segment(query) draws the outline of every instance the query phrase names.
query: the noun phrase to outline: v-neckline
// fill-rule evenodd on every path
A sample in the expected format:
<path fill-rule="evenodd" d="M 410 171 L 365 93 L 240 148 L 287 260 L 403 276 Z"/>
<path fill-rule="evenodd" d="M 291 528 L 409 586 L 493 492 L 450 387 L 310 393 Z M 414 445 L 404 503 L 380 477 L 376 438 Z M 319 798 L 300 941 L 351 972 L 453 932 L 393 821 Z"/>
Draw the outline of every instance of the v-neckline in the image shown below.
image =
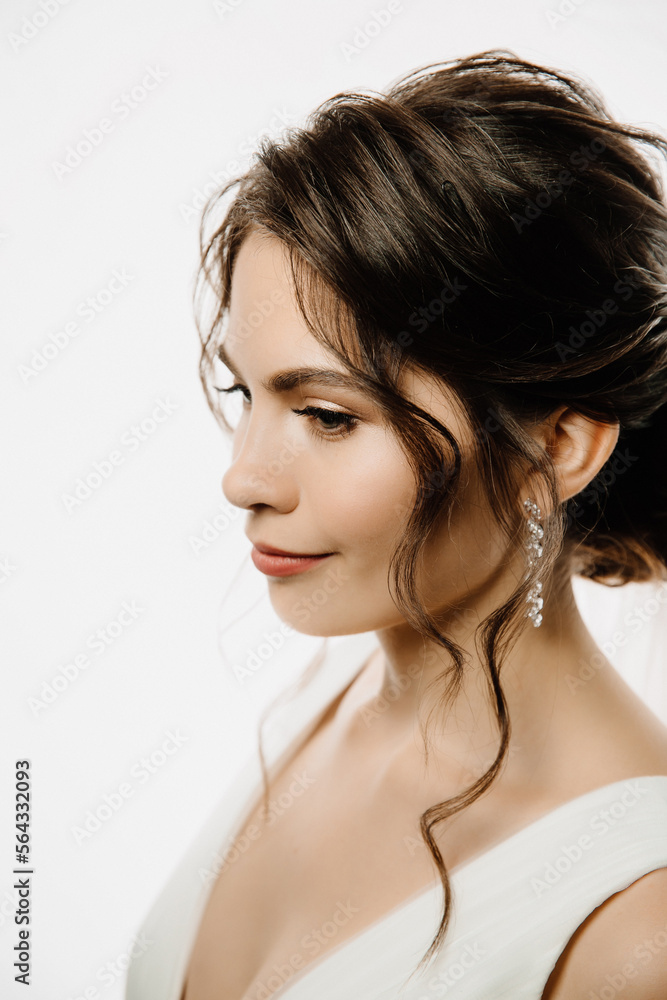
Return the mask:
<path fill-rule="evenodd" d="M 663 779 L 667 785 L 667 775 L 643 775 L 621 779 L 590 790 L 551 809 L 517 830 L 459 864 L 448 869 L 450 880 L 458 879 L 496 852 L 506 851 L 518 838 L 529 836 L 541 825 L 546 825 L 558 812 L 568 812 L 590 799 L 603 796 L 613 787 L 631 781 Z M 372 934 L 406 908 L 413 906 L 421 908 L 443 888 L 438 878 L 430 885 L 417 891 L 381 916 L 298 971 L 271 995 L 271 1000 L 284 1000 L 291 989 L 321 968 L 327 961 L 343 952 L 346 946 L 351 945 Z M 366 655 L 362 665 L 354 674 L 326 703 L 312 718 L 306 726 L 299 729 L 267 769 L 270 781 L 281 773 L 307 743 L 335 702 L 343 697 L 367 667 L 377 651 L 377 647 L 370 654 Z M 233 842 L 246 825 L 261 801 L 263 784 L 260 774 L 245 801 L 252 803 L 248 809 L 244 807 L 241 818 L 225 836 L 226 841 Z M 216 879 L 210 886 L 200 910 L 200 918 L 183 967 L 178 1000 L 183 1000 L 187 973 L 194 946 L 208 902 L 216 883 Z M 298 709 L 301 695 L 307 696 L 309 684 L 286 705 L 288 710 Z"/>
<path fill-rule="evenodd" d="M 459 881 L 479 865 L 487 861 L 495 854 L 500 854 L 510 849 L 517 840 L 533 836 L 537 828 L 548 825 L 558 813 L 567 814 L 598 799 L 605 799 L 612 788 L 623 786 L 628 782 L 664 782 L 667 795 L 667 775 L 643 775 L 623 778 L 585 792 L 556 806 L 519 829 L 457 865 L 447 869 L 451 882 Z M 417 907 L 421 912 L 428 901 L 430 907 L 436 893 L 442 889 L 442 883 L 438 880 L 431 885 L 414 893 L 406 899 L 401 901 L 384 914 L 350 937 L 344 940 L 289 978 L 282 986 L 271 994 L 270 1000 L 285 1000 L 291 989 L 316 973 L 330 959 L 334 959 L 344 952 L 347 946 L 354 946 L 361 940 L 377 933 L 380 928 L 391 921 L 402 911 L 411 907 Z"/>
<path fill-rule="evenodd" d="M 279 775 L 295 757 L 311 738 L 334 703 L 342 698 L 363 672 L 377 652 L 377 645 L 371 653 L 366 655 L 362 664 L 348 681 L 329 698 L 323 708 L 319 709 L 305 726 L 301 727 L 267 768 L 267 775 L 270 781 Z M 241 816 L 225 834 L 224 839 L 230 843 L 234 842 L 262 801 L 263 781 L 260 773 L 244 801 L 243 807 L 239 814 Z M 176 1000 L 184 1000 L 187 974 L 193 950 L 209 900 L 217 882 L 217 878 L 210 884 L 200 907 L 200 914 L 196 929 L 185 959 L 180 979 L 180 989 Z M 307 684 L 304 688 L 298 691 L 291 702 L 287 702 L 286 709 L 293 713 L 309 693 L 310 685 Z M 246 763 L 246 767 L 257 764 L 254 754 Z M 324 660 L 320 665 L 320 671 L 324 664 Z"/>

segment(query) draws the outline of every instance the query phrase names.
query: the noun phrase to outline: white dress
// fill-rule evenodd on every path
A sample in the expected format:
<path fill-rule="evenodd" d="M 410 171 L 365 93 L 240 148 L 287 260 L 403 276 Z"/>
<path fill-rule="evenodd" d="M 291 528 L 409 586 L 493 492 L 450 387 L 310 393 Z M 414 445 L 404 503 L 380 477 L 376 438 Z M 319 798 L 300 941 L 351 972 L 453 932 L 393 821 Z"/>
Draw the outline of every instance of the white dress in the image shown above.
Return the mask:
<path fill-rule="evenodd" d="M 449 1000 L 539 1000 L 556 961 L 577 927 L 602 902 L 652 870 L 667 866 L 667 776 L 648 776 L 609 784 L 567 802 L 463 864 L 449 870 L 454 908 L 444 945 L 423 973 L 409 978 L 434 937 L 441 916 L 442 890 L 439 880 L 318 959 L 305 957 L 306 967 L 298 971 L 277 970 L 271 1000 L 428 1000 L 444 996 Z M 125 1000 L 180 1000 L 186 969 L 204 908 L 225 852 L 240 834 L 263 789 L 257 751 L 251 754 L 170 877 L 139 930 L 153 943 L 128 967 Z M 329 640 L 326 655 L 317 673 L 301 691 L 268 718 L 263 744 L 270 778 L 277 773 L 321 718 L 329 705 L 359 671 L 378 644 L 374 632 Z M 637 946 L 637 965 L 649 960 L 649 952 Z"/>

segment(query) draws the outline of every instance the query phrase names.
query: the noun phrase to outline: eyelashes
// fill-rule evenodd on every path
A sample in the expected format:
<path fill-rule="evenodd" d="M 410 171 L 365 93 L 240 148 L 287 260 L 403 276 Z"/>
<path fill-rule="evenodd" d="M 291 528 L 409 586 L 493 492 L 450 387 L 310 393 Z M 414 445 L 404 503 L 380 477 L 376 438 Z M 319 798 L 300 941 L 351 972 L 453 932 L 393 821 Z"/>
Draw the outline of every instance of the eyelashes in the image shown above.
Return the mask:
<path fill-rule="evenodd" d="M 347 436 L 355 429 L 360 419 L 346 412 L 313 406 L 308 406 L 302 409 L 292 409 L 293 413 L 306 417 L 313 432 L 322 438 L 331 440 Z M 244 401 L 250 403 L 250 399 L 244 394 L 249 392 L 246 387 L 239 383 L 227 388 L 214 387 L 218 392 L 230 394 L 240 391 L 243 395 Z M 324 422 L 324 429 L 315 425 L 318 420 Z M 333 420 L 335 423 L 326 423 L 327 420 Z"/>
<path fill-rule="evenodd" d="M 325 420 L 331 418 L 340 422 L 333 425 L 325 423 L 325 427 L 329 429 L 323 433 L 316 429 L 316 432 L 328 437 L 344 436 L 350 433 L 357 425 L 358 419 L 349 414 L 318 407 L 310 406 L 301 409 L 292 409 L 295 414 L 301 415 L 309 417 L 311 421 L 320 420 Z"/>

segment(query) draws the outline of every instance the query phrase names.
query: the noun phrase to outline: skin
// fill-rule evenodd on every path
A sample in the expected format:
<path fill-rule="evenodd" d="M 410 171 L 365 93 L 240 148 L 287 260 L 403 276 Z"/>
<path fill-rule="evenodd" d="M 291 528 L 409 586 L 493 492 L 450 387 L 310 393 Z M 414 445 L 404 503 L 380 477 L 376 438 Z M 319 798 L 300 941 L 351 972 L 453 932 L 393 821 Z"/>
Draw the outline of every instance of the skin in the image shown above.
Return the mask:
<path fill-rule="evenodd" d="M 344 372 L 337 359 L 311 336 L 294 301 L 286 253 L 278 241 L 256 231 L 242 245 L 235 266 L 226 346 L 246 398 L 234 437 L 232 461 L 223 478 L 223 493 L 231 503 L 248 510 L 246 532 L 252 540 L 291 552 L 336 554 L 306 572 L 286 578 L 267 577 L 271 604 L 280 618 L 302 633 L 326 637 L 375 631 L 380 649 L 342 698 L 332 724 L 331 753 L 378 761 L 376 792 L 407 797 L 419 773 L 422 808 L 460 792 L 492 762 L 498 748 L 498 728 L 473 635 L 475 625 L 510 595 L 526 570 L 521 538 L 511 544 L 499 534 L 475 470 L 465 460 L 473 439 L 457 404 L 434 380 L 405 371 L 401 391 L 451 429 L 464 453 L 464 491 L 449 526 L 445 523 L 429 538 L 418 582 L 428 609 L 437 614 L 442 629 L 464 648 L 468 666 L 454 702 L 439 711 L 427 763 L 419 727 L 443 697 L 436 679 L 448 665 L 446 651 L 422 638 L 397 610 L 387 586 L 388 563 L 415 497 L 414 474 L 394 434 L 370 399 L 352 388 L 302 385 L 281 396 L 268 393 L 259 382 L 278 371 L 313 365 Z M 537 630 L 529 622 L 502 667 L 501 677 L 513 729 L 507 763 L 485 801 L 470 808 L 472 820 L 456 817 L 462 844 L 483 847 L 488 810 L 513 817 L 516 829 L 557 805 L 613 781 L 648 774 L 667 774 L 667 731 L 606 662 L 574 694 L 565 678 L 599 651 L 577 609 L 568 574 L 557 585 L 544 580 L 543 624 Z M 655 932 L 666 925 L 665 870 L 658 870 L 609 900 L 583 925 L 543 997 L 572 1000 L 604 985 L 604 970 L 616 970 L 619 944 L 641 912 Z M 620 427 L 596 423 L 562 405 L 530 432 L 551 454 L 557 469 L 562 502 L 580 492 L 595 476 L 615 447 Z M 357 425 L 346 435 L 326 429 L 334 424 L 292 412 L 309 405 L 354 415 Z M 547 504 L 538 484 L 527 477 L 516 505 L 531 496 L 546 514 Z M 247 318 L 268 300 L 273 306 L 247 336 Z M 633 981 L 634 998 L 664 995 L 642 990 L 641 972 Z M 664 958 L 657 956 L 649 975 L 667 977 Z M 454 838 L 445 862 L 460 860 Z M 319 605 L 309 600 L 317 590 L 328 595 Z"/>

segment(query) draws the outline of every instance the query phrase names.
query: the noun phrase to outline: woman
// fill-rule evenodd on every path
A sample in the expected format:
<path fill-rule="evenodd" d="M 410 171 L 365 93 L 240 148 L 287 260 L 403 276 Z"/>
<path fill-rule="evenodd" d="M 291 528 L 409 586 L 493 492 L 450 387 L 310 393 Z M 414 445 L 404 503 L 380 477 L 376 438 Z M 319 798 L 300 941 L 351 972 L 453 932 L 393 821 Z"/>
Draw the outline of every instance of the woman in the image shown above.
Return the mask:
<path fill-rule="evenodd" d="M 271 745 L 271 784 L 260 797 L 254 759 L 225 796 L 144 925 L 154 945 L 129 970 L 128 1000 L 211 1000 L 423 998 L 606 998 L 631 984 L 633 999 L 667 996 L 667 731 L 603 657 L 579 616 L 570 581 L 576 573 L 608 585 L 667 579 L 663 439 L 667 424 L 667 215 L 656 170 L 638 147 L 667 152 L 663 139 L 612 121 L 596 94 L 575 81 L 499 51 L 410 73 L 385 95 L 338 94 L 280 143 L 266 141 L 216 231 L 202 248 L 203 273 L 218 295 L 217 313 L 203 338 L 202 378 L 210 403 L 243 399 L 234 429 L 233 461 L 222 482 L 227 500 L 247 510 L 253 562 L 267 576 L 271 601 L 281 619 L 308 636 L 347 636 L 307 675 Z"/>

